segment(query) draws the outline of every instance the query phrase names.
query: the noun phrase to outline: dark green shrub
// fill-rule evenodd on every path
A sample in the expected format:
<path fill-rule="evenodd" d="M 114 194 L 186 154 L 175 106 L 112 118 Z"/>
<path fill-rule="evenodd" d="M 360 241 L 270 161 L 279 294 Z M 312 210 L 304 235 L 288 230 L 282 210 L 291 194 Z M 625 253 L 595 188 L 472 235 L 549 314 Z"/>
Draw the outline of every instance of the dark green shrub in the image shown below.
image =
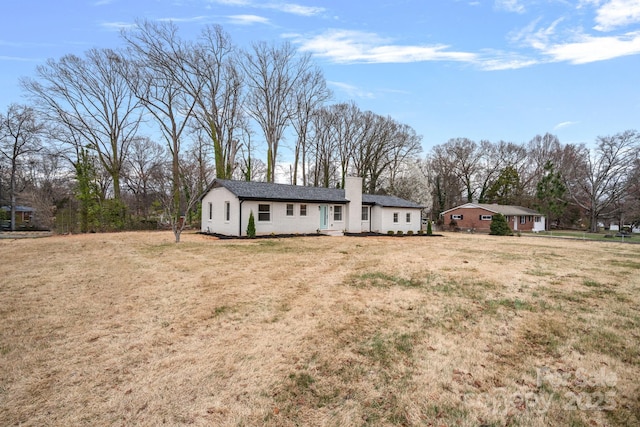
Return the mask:
<path fill-rule="evenodd" d="M 504 236 L 513 234 L 505 218 L 501 213 L 497 213 L 492 216 L 492 220 L 490 226 L 490 235 L 499 235 Z"/>
<path fill-rule="evenodd" d="M 394 231 L 392 230 L 390 230 L 386 233 L 389 235 L 394 235 Z"/>
<path fill-rule="evenodd" d="M 255 238 L 256 234 L 255 220 L 254 218 L 253 211 L 250 211 L 250 215 L 249 217 L 247 229 L 246 231 L 249 238 Z"/>
<path fill-rule="evenodd" d="M 431 235 L 433 234 L 432 227 L 432 223 L 430 219 L 427 223 L 427 228 L 426 233 L 427 235 Z"/>
<path fill-rule="evenodd" d="M 403 231 L 402 230 L 398 230 L 396 233 L 396 235 L 403 235 Z"/>
<path fill-rule="evenodd" d="M 413 230 L 408 230 L 407 235 L 413 235 L 414 234 Z"/>

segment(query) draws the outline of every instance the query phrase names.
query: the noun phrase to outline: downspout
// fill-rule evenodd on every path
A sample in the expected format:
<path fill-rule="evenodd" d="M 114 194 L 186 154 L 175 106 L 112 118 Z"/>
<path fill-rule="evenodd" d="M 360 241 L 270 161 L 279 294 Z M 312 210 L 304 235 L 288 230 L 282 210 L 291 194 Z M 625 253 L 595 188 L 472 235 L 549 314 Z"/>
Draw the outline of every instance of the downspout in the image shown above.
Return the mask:
<path fill-rule="evenodd" d="M 244 201 L 245 200 L 240 200 L 239 207 L 239 237 L 243 236 L 242 235 L 242 205 Z"/>

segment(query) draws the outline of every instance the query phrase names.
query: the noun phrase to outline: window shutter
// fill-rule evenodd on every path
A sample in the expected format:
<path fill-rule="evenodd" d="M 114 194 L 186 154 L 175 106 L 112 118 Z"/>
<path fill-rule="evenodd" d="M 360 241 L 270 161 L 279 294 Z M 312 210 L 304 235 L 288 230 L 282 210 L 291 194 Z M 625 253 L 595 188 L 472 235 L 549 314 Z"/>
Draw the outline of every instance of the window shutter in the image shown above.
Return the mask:
<path fill-rule="evenodd" d="M 479 215 L 479 220 L 482 220 L 482 216 L 484 215 Z"/>
<path fill-rule="evenodd" d="M 450 219 L 453 220 L 453 214 L 450 214 Z"/>
<path fill-rule="evenodd" d="M 460 216 L 460 220 L 463 220 L 463 216 L 462 213 Z"/>

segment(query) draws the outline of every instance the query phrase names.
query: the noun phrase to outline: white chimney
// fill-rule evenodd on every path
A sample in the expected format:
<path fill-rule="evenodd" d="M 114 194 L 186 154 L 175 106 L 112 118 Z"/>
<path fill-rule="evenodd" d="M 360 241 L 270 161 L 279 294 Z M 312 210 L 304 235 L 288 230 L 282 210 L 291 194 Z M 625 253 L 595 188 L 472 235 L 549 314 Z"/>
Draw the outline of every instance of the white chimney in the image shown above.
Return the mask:
<path fill-rule="evenodd" d="M 361 229 L 362 207 L 362 177 L 346 177 L 345 182 L 345 198 L 349 201 L 347 210 L 348 210 L 346 231 L 350 233 L 359 233 L 363 230 Z"/>

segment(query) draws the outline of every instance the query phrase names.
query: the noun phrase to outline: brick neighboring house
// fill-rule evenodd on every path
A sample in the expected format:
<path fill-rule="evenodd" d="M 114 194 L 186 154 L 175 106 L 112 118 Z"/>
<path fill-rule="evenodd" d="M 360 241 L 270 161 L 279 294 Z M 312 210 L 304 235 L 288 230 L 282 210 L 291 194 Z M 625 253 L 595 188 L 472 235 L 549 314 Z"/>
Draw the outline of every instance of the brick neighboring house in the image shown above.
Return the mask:
<path fill-rule="evenodd" d="M 459 228 L 464 231 L 489 232 L 492 216 L 498 212 L 505 216 L 510 228 L 514 231 L 530 231 L 537 232 L 545 230 L 545 217 L 537 211 L 527 208 L 519 206 L 491 204 L 467 203 L 443 212 L 441 215 L 445 225 L 448 226 L 454 219 Z"/>

